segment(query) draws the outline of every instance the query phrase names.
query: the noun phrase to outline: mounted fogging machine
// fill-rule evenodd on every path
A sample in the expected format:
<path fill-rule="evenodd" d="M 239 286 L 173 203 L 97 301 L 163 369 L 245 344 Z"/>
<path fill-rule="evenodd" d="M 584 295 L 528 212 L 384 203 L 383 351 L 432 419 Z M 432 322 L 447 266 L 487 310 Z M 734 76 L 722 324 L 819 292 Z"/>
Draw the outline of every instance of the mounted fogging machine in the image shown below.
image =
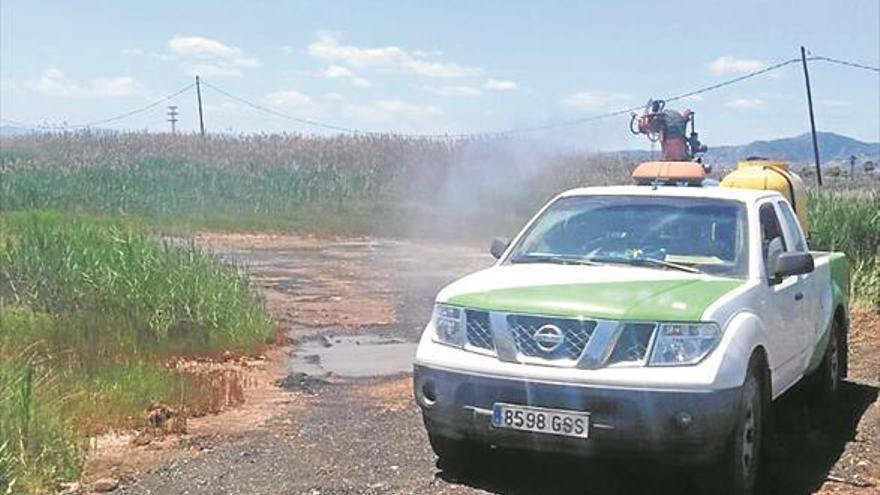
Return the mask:
<path fill-rule="evenodd" d="M 641 163 L 633 170 L 632 177 L 638 185 L 661 185 L 704 186 L 711 167 L 703 163 L 700 155 L 707 151 L 707 146 L 700 142 L 699 135 L 694 128 L 694 112 L 688 109 L 681 112 L 665 109 L 665 100 L 648 100 L 641 115 L 633 113 L 630 122 L 630 131 L 636 135 L 643 134 L 653 143 L 659 143 L 661 148 L 661 160 Z M 790 170 L 788 162 L 758 157 L 749 157 L 738 163 L 737 170 L 726 175 L 720 182 L 720 186 L 752 189 L 775 190 L 784 196 L 792 206 L 805 233 L 809 230 L 806 201 L 807 197 L 806 188 L 800 177 Z"/>

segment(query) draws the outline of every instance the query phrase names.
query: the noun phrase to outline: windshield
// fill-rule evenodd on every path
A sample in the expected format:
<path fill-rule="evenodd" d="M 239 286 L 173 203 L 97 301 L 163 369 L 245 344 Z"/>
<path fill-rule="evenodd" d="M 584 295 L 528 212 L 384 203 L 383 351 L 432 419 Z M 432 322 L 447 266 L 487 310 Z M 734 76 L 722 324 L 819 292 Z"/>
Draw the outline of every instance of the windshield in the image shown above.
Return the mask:
<path fill-rule="evenodd" d="M 562 198 L 553 203 L 532 225 L 517 245 L 508 259 L 510 263 L 544 262 L 551 263 L 615 263 L 703 272 L 726 276 L 743 277 L 747 274 L 746 210 L 742 203 L 724 200 L 686 197 L 616 196 L 586 196 Z"/>

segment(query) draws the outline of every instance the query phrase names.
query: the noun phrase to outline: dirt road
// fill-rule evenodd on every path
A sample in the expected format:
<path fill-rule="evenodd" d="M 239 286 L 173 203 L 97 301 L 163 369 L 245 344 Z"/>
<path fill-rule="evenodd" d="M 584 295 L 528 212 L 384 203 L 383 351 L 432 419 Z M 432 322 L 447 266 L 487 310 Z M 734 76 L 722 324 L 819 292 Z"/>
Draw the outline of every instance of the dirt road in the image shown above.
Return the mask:
<path fill-rule="evenodd" d="M 687 470 L 634 462 L 586 463 L 564 458 L 495 452 L 470 469 L 450 473 L 436 466 L 411 393 L 409 371 L 414 345 L 430 313 L 436 290 L 457 277 L 491 263 L 491 258 L 480 249 L 442 245 L 365 241 L 325 242 L 282 237 L 204 236 L 200 241 L 245 267 L 264 292 L 268 306 L 295 341 L 285 366 L 290 376 L 281 382 L 299 407 L 281 408 L 237 435 L 191 439 L 201 446 L 121 486 L 120 491 L 127 494 L 205 493 L 292 494 L 479 493 L 695 493 L 700 487 Z M 880 476 L 880 420 L 877 371 L 854 363 L 854 380 L 846 384 L 843 402 L 826 415 L 810 414 L 800 393 L 792 393 L 774 408 L 774 432 L 761 485 L 761 493 L 874 493 Z M 869 363 L 877 363 L 877 342 L 869 339 L 853 354 Z"/>

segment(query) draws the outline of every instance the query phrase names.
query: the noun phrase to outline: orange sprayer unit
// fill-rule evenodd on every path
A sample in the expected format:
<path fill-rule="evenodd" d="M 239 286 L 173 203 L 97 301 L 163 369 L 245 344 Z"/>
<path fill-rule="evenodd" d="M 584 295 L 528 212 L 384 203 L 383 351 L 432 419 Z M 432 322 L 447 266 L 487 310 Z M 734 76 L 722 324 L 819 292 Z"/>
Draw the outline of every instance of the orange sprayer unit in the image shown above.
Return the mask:
<path fill-rule="evenodd" d="M 701 143 L 694 129 L 694 112 L 687 110 L 680 112 L 672 110 L 665 110 L 665 102 L 661 100 L 649 100 L 641 116 L 633 113 L 629 128 L 633 134 L 645 134 L 651 142 L 660 142 L 662 156 L 661 160 L 642 163 L 633 171 L 632 178 L 639 184 L 650 184 L 667 183 L 696 186 L 702 185 L 709 171 L 695 156 L 706 151 L 707 147 Z M 686 133 L 690 123 L 690 135 Z"/>
<path fill-rule="evenodd" d="M 665 102 L 661 100 L 649 100 L 641 116 L 633 113 L 629 128 L 633 134 L 645 134 L 651 142 L 660 142 L 662 161 L 650 161 L 639 164 L 631 174 L 636 184 L 645 185 L 669 184 L 687 186 L 703 186 L 711 169 L 703 164 L 697 155 L 705 152 L 708 148 L 701 143 L 694 129 L 694 112 L 687 110 L 680 112 L 665 109 Z M 740 162 L 737 169 L 726 176 L 720 183 L 721 187 L 773 190 L 784 196 L 792 206 L 805 233 L 809 231 L 806 188 L 800 177 L 792 171 L 786 162 L 761 158 L 749 158 Z M 690 134 L 686 132 L 690 123 Z"/>
<path fill-rule="evenodd" d="M 651 142 L 660 142 L 663 161 L 674 162 L 680 162 L 693 160 L 697 154 L 704 153 L 708 148 L 699 141 L 698 133 L 694 129 L 694 112 L 688 109 L 681 113 L 673 110 L 665 110 L 665 102 L 661 100 L 649 100 L 641 116 L 633 113 L 629 128 L 633 134 L 645 134 Z M 689 136 L 686 132 L 689 123 L 691 130 Z"/>

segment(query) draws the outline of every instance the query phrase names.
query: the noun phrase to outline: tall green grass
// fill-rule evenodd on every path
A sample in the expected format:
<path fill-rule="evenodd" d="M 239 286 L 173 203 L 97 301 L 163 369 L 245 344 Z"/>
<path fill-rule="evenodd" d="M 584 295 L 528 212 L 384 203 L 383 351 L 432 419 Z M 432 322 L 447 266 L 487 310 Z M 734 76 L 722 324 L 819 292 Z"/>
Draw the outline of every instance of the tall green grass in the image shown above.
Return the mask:
<path fill-rule="evenodd" d="M 450 142 L 389 136 L 317 138 L 293 135 L 216 137 L 173 136 L 150 134 L 93 135 L 89 134 L 53 134 L 0 140 L 0 212 L 47 208 L 141 218 L 158 225 L 243 230 L 264 228 L 363 233 L 401 233 L 411 221 L 396 213 L 418 213 L 420 206 L 429 206 L 434 220 L 438 210 L 456 217 L 481 211 L 514 212 L 523 216 L 562 187 L 626 181 L 629 168 L 623 159 L 582 153 L 559 153 L 543 150 L 531 143 L 500 140 L 465 140 Z"/>
<path fill-rule="evenodd" d="M 75 434 L 69 415 L 62 409 L 69 403 L 54 376 L 44 370 L 33 350 L 9 351 L 0 343 L 0 355 L 4 359 L 0 363 L 0 493 L 28 493 L 48 491 L 53 480 L 74 480 L 79 474 L 85 443 Z"/>
<path fill-rule="evenodd" d="M 868 303 L 880 312 L 880 190 L 873 191 L 827 192 L 818 192 L 810 195 L 809 210 L 811 226 L 811 244 L 814 249 L 840 251 L 847 254 L 851 270 L 851 286 L 854 298 Z"/>
<path fill-rule="evenodd" d="M 114 335 L 101 334 L 99 342 L 89 342 L 99 347 L 109 345 L 136 348 L 177 348 L 192 345 L 199 351 L 214 350 L 251 343 L 265 336 L 269 325 L 264 313 L 249 294 L 247 278 L 213 258 L 192 243 L 176 244 L 169 240 L 158 242 L 148 237 L 146 233 L 116 220 L 99 220 L 45 212 L 10 215 L 4 222 L 10 233 L 10 240 L 0 254 L 0 266 L 9 282 L 10 291 L 17 301 L 29 307 L 51 313 L 100 313 L 106 318 L 114 318 Z"/>
<path fill-rule="evenodd" d="M 212 391 L 202 387 L 195 377 L 167 365 L 176 356 L 208 356 L 227 350 L 252 352 L 274 338 L 274 325 L 242 274 L 192 244 L 156 238 L 126 221 L 38 211 L 0 216 L 0 460 L 0 494 L 14 481 L 17 491 L 51 491 L 57 482 L 76 478 L 82 459 L 82 437 L 109 429 L 142 425 L 145 408 L 154 401 L 185 408 L 197 407 Z"/>

